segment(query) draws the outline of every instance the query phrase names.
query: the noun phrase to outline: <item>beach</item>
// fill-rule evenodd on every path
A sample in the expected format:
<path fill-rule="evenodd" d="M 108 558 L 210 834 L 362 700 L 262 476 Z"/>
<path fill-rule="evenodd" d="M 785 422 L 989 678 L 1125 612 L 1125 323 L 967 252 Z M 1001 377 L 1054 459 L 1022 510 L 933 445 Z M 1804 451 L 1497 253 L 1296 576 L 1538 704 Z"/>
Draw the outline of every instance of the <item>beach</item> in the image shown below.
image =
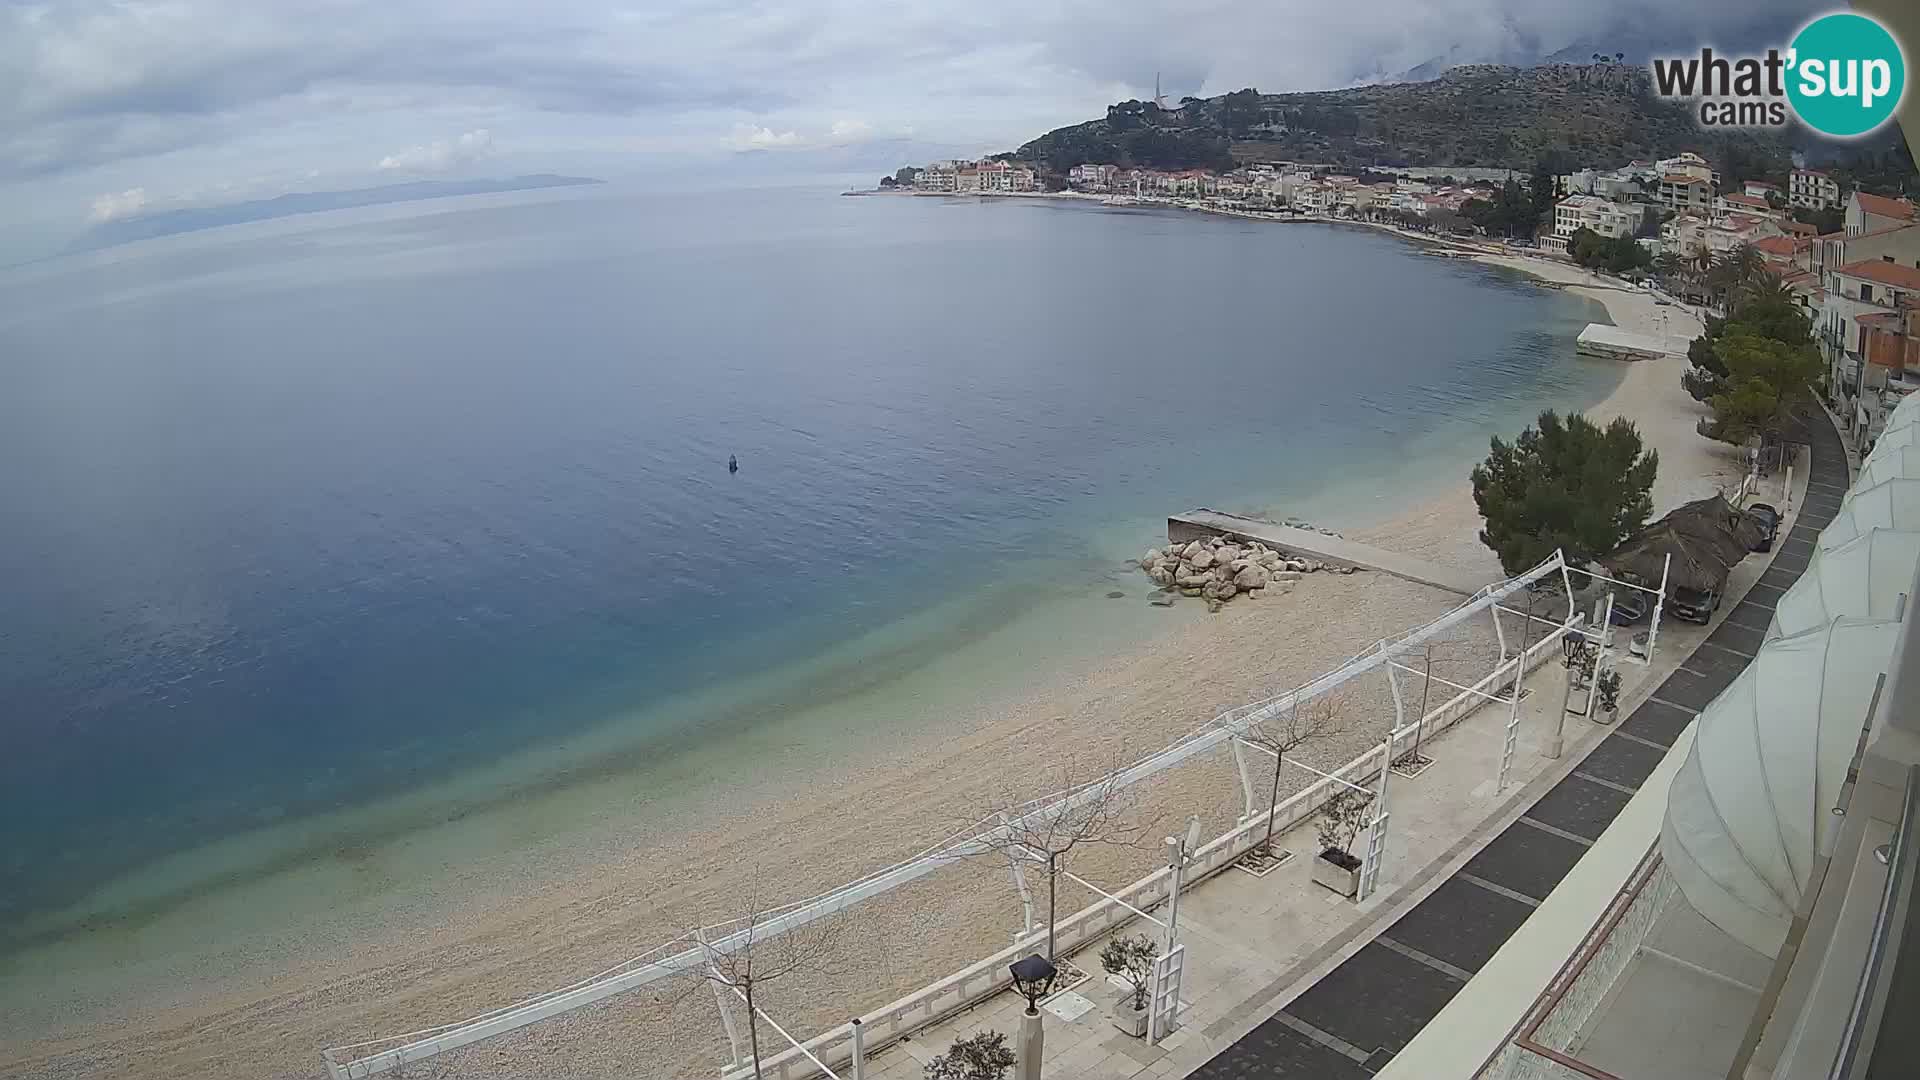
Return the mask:
<path fill-rule="evenodd" d="M 23 975 L 82 962 L 102 972 L 90 988 L 13 1008 L 0 1074 L 26 1077 L 305 1077 L 319 1072 L 319 1048 L 451 1021 L 590 975 L 703 924 L 802 898 L 915 854 L 1011 800 L 1034 797 L 1165 745 L 1224 710 L 1286 690 L 1387 635 L 1437 616 L 1459 598 L 1381 575 L 1311 575 L 1280 595 L 1237 601 L 1217 616 L 1183 603 L 1147 640 L 1066 665 L 1031 684 L 991 686 L 939 726 L 861 741 L 857 753 L 833 753 L 775 736 L 757 749 L 788 764 L 772 781 L 726 785 L 724 801 L 692 801 L 644 818 L 624 813 L 626 776 L 615 774 L 553 793 L 549 819 L 575 821 L 566 847 L 502 873 L 461 867 L 459 848 L 373 838 L 322 869 L 294 870 L 71 948 L 22 957 Z M 768 987 L 767 1008 L 808 1034 L 1002 947 L 1020 912 L 1003 864 L 955 867 L 865 906 L 846 947 L 880 963 L 884 971 L 815 972 Z M 709 991 L 697 984 L 650 990 L 469 1048 L 403 1075 L 508 1076 L 711 1075 L 722 1044 Z M 1700 408 L 1679 389 L 1683 356 L 1632 365 L 1592 418 L 1628 417 L 1661 458 L 1654 512 L 1738 483 L 1738 453 L 1694 432 Z M 1094 850 L 1076 868 L 1091 880 L 1124 883 L 1159 859 L 1151 841 L 1198 813 L 1208 836 L 1232 823 L 1240 798 L 1230 759 L 1218 754 L 1145 783 L 1136 812 L 1148 844 Z M 1496 578 L 1499 566 L 1474 536 L 1480 525 L 1461 460 L 1456 483 L 1354 536 Z M 1617 326 L 1685 341 L 1699 331 L 1693 314 L 1546 260 L 1476 253 L 1477 260 L 1532 275 L 1602 303 Z M 1344 761 L 1377 740 L 1392 712 L 1382 685 L 1356 692 L 1343 705 L 1349 733 L 1311 748 L 1306 757 L 1323 766 Z M 329 916 L 288 931 L 256 915 L 293 895 L 358 874 L 366 885 Z M 1434 672 L 1452 678 L 1484 672 L 1494 651 L 1490 630 L 1473 630 Z M 478 849 L 511 819 L 482 811 L 455 825 Z M 1114 584 L 1132 606 L 1145 603 L 1145 578 L 1119 572 Z M 428 892 L 403 884 L 422 866 L 434 872 Z M 240 929 L 192 940 L 208 926 Z M 700 766 L 724 776 L 726 761 Z"/>

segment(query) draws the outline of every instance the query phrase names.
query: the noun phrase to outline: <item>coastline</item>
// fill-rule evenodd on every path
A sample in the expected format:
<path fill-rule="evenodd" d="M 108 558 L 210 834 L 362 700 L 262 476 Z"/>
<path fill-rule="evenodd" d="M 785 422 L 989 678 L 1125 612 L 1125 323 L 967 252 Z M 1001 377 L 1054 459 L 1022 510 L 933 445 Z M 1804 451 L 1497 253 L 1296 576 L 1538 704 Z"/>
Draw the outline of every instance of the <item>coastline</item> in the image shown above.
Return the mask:
<path fill-rule="evenodd" d="M 1035 686 L 1008 688 L 955 716 L 950 732 L 866 744 L 867 754 L 789 786 L 766 786 L 733 803 L 704 805 L 702 820 L 667 820 L 643 829 L 614 809 L 593 816 L 591 845 L 502 881 L 475 874 L 452 879 L 470 894 L 458 905 L 428 895 L 390 904 L 382 890 L 413 865 L 449 857 L 404 839 L 342 856 L 347 872 L 366 875 L 365 908 L 350 904 L 333 923 L 264 943 L 250 940 L 205 947 L 195 958 L 234 966 L 234 978 L 217 991 L 141 1004 L 101 998 L 98 1022 L 112 1029 L 78 1032 L 34 1049 L 10 1044 L 6 1075 L 312 1075 L 319 1046 L 446 1020 L 560 984 L 737 906 L 736 898 L 765 874 L 765 889 L 782 899 L 825 887 L 913 851 L 972 815 L 1014 759 L 1045 771 L 1073 764 L 1063 747 L 1103 763 L 1165 742 L 1226 708 L 1277 691 L 1348 656 L 1356 643 L 1420 621 L 1453 602 L 1443 594 L 1376 575 L 1305 580 L 1290 596 L 1233 606 L 1216 618 L 1177 609 L 1172 624 L 1138 645 L 1070 664 Z M 1594 414 L 1634 417 L 1663 459 L 1656 511 L 1683 496 L 1718 467 L 1692 428 L 1693 404 L 1678 393 L 1678 366 L 1654 362 L 1633 367 Z M 1465 489 L 1463 461 L 1459 486 L 1363 535 L 1496 576 L 1491 557 L 1473 538 L 1479 520 Z M 1639 330 L 1665 321 L 1650 298 L 1584 283 L 1555 281 L 1604 304 L 1615 323 Z M 1003 937 L 1010 920 L 1005 897 L 986 889 L 991 903 L 941 916 L 973 941 Z M 1158 796 L 1185 805 L 1231 795 L 1231 777 L 1203 768 L 1168 784 Z M 295 874 L 262 891 L 227 900 L 233 913 L 314 887 L 320 878 Z M 956 965 L 931 945 L 923 955 L 897 959 L 899 985 Z M 613 780 L 581 792 L 577 806 L 620 806 L 626 797 Z M 1553 265 L 1483 254 L 1479 260 L 1551 281 Z M 538 1031 L 479 1049 L 512 1056 L 540 1051 Z M 582 1075 L 603 1075 L 613 1064 L 584 1055 L 566 1066 Z M 233 1046 L 201 1047 L 197 1030 L 212 1026 Z M 156 973 L 201 974 L 200 964 L 174 959 Z M 372 937 L 360 932 L 382 905 L 394 909 Z M 1132 865 L 1118 856 L 1099 865 L 1106 877 Z M 1328 762 L 1352 755 L 1343 744 L 1324 751 Z M 801 747 L 773 745 L 768 752 L 794 755 Z"/>

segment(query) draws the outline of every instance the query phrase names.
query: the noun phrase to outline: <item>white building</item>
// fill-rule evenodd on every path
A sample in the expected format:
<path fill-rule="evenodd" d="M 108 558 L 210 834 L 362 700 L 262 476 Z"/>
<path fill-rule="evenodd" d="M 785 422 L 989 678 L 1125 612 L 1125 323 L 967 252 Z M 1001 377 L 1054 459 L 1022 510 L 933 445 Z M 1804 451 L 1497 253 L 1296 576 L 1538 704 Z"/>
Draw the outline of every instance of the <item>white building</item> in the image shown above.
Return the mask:
<path fill-rule="evenodd" d="M 1564 249 L 1575 232 L 1583 227 L 1608 238 L 1634 235 L 1641 221 L 1641 207 L 1618 203 L 1592 195 L 1573 195 L 1561 200 L 1556 206 L 1551 238 L 1542 239 L 1552 247 Z"/>
<path fill-rule="evenodd" d="M 1661 175 L 1654 193 L 1655 201 L 1663 207 L 1679 213 L 1690 211 L 1708 212 L 1712 209 L 1714 201 L 1711 180 L 1685 172 L 1666 172 Z"/>
<path fill-rule="evenodd" d="M 930 163 L 916 174 L 913 184 L 917 190 L 936 192 L 953 192 L 957 190 L 958 163 L 951 160 L 943 160 Z"/>
<path fill-rule="evenodd" d="M 1074 166 L 1069 170 L 1068 180 L 1071 185 L 1099 191 L 1112 189 L 1118 170 L 1114 165 L 1086 163 Z"/>
<path fill-rule="evenodd" d="M 1818 170 L 1798 168 L 1791 171 L 1788 197 L 1790 205 L 1803 208 L 1824 209 L 1840 202 L 1838 184 L 1828 173 Z"/>

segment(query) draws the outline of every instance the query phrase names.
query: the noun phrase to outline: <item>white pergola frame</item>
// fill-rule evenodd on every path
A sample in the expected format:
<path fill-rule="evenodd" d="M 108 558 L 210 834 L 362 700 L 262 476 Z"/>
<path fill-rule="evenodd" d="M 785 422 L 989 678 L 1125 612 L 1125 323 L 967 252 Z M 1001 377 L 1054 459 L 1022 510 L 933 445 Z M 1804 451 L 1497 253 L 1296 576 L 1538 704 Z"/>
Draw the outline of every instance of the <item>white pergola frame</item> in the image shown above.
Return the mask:
<path fill-rule="evenodd" d="M 776 934 L 837 913 L 965 859 L 988 853 L 1008 833 L 1006 820 L 985 819 L 982 832 L 957 833 L 913 857 L 825 893 L 772 910 L 749 925 L 739 920 L 712 925 L 633 957 L 570 985 L 451 1023 L 326 1049 L 321 1055 L 330 1080 L 360 1080 L 533 1024 L 672 976 L 700 972 L 713 950 L 724 952 L 757 937 Z M 1507 651 L 1496 613 L 1504 599 L 1558 572 L 1567 590 L 1571 617 L 1572 589 L 1563 557 L 1558 551 L 1537 566 L 1512 578 L 1489 584 L 1443 615 L 1357 655 L 1337 668 L 1282 694 L 1222 714 L 1178 741 L 1108 776 L 1028 802 L 1021 813 L 1054 812 L 1095 799 L 1108 786 L 1126 787 L 1236 739 L 1249 728 L 1305 700 L 1315 699 L 1449 630 L 1482 611 L 1493 610 L 1504 664 Z M 1384 811 L 1376 811 L 1376 828 L 1385 829 Z M 1525 670 L 1525 656 L 1520 655 L 1516 677 Z"/>

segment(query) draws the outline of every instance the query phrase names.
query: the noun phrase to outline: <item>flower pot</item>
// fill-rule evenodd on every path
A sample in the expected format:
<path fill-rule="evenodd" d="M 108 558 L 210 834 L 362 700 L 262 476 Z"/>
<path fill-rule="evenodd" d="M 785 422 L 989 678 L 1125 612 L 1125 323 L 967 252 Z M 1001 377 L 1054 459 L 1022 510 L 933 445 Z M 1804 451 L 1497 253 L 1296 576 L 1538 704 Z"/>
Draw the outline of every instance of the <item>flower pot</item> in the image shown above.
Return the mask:
<path fill-rule="evenodd" d="M 1313 860 L 1312 881 L 1350 899 L 1357 894 L 1361 867 L 1361 861 L 1347 852 L 1328 847 Z"/>
<path fill-rule="evenodd" d="M 1149 1011 L 1145 1006 L 1138 1009 L 1133 1008 L 1134 994 L 1129 992 L 1115 1001 L 1111 1009 L 1111 1019 L 1116 1028 L 1134 1037 L 1143 1037 L 1147 1034 Z"/>

